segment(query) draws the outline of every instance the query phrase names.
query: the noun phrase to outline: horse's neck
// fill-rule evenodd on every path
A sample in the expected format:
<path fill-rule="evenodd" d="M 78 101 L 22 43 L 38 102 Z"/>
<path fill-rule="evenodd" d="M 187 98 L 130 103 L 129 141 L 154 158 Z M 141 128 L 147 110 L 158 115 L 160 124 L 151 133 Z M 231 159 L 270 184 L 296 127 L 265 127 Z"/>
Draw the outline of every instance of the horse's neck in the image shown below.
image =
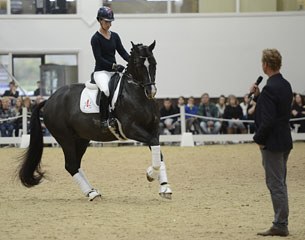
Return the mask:
<path fill-rule="evenodd" d="M 143 87 L 134 79 L 132 75 L 127 72 L 123 75 L 122 80 L 123 85 L 122 94 L 126 94 L 131 95 L 132 93 L 133 98 L 138 99 L 142 99 L 140 100 L 146 101 L 147 99 L 145 95 Z"/>
<path fill-rule="evenodd" d="M 127 84 L 132 84 L 137 86 L 141 86 L 140 85 L 130 72 L 126 71 L 126 74 L 125 72 L 122 78 L 123 81 L 129 83 Z"/>

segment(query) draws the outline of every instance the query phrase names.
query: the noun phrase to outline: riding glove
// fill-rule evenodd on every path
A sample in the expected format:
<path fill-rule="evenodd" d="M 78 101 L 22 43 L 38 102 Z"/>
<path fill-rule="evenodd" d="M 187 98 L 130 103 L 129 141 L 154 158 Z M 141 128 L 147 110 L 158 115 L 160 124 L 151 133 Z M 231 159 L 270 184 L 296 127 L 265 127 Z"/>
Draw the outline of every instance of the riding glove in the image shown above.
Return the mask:
<path fill-rule="evenodd" d="M 122 71 L 126 68 L 125 67 L 119 64 L 113 64 L 112 69 L 118 72 L 124 72 Z"/>

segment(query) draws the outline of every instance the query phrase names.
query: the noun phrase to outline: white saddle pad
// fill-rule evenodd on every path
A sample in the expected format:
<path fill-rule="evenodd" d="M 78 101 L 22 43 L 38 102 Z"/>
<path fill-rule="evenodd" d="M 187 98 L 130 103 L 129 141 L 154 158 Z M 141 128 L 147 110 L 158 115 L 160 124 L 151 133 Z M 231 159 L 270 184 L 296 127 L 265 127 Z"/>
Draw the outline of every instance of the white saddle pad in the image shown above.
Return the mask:
<path fill-rule="evenodd" d="M 83 90 L 81 94 L 80 101 L 80 110 L 84 113 L 99 113 L 99 107 L 96 103 L 96 100 L 98 92 L 98 86 L 97 88 L 96 84 L 93 84 L 88 81 L 85 83 L 85 87 Z M 116 101 L 117 101 L 118 96 L 121 82 L 121 79 L 116 89 L 115 90 L 113 98 L 110 106 L 112 110 L 114 110 Z"/>
<path fill-rule="evenodd" d="M 86 86 L 83 90 L 81 94 L 80 103 L 80 110 L 84 113 L 99 113 L 99 107 L 96 103 L 96 97 L 97 99 L 98 90 L 96 86 L 95 89 L 93 87 L 89 89 L 86 82 Z M 96 84 L 92 84 L 90 85 L 94 85 Z"/>

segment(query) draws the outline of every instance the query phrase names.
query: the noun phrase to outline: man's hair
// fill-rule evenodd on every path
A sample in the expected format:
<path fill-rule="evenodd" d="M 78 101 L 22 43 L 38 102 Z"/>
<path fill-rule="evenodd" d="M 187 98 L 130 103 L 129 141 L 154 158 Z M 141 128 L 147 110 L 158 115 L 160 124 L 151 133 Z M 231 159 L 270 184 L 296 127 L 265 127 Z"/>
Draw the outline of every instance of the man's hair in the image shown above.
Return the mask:
<path fill-rule="evenodd" d="M 280 53 L 277 49 L 267 49 L 263 50 L 262 58 L 262 62 L 267 64 L 273 71 L 276 71 L 280 69 L 282 65 L 282 57 Z"/>
<path fill-rule="evenodd" d="M 201 96 L 201 98 L 205 96 L 209 97 L 209 94 L 207 93 L 203 93 Z"/>

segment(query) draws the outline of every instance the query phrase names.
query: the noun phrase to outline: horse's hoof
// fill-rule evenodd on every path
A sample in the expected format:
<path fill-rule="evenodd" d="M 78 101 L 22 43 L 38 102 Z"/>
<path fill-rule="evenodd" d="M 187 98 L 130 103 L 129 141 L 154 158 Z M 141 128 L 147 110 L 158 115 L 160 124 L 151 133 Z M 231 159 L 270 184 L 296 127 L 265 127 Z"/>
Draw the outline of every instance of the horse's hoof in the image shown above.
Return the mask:
<path fill-rule="evenodd" d="M 154 170 L 152 166 L 149 166 L 146 171 L 146 175 L 147 179 L 149 182 L 153 182 L 158 176 L 158 172 L 155 170 Z"/>
<path fill-rule="evenodd" d="M 159 193 L 159 195 L 163 198 L 170 200 L 172 199 L 172 193 Z"/>
<path fill-rule="evenodd" d="M 161 185 L 160 188 L 159 195 L 163 198 L 171 200 L 172 198 L 172 191 L 169 185 L 170 184 L 163 184 L 165 185 Z"/>
<path fill-rule="evenodd" d="M 88 199 L 89 197 L 88 201 L 92 201 L 98 197 L 101 198 L 101 192 L 100 194 L 97 190 L 93 189 L 92 191 L 88 193 Z"/>

